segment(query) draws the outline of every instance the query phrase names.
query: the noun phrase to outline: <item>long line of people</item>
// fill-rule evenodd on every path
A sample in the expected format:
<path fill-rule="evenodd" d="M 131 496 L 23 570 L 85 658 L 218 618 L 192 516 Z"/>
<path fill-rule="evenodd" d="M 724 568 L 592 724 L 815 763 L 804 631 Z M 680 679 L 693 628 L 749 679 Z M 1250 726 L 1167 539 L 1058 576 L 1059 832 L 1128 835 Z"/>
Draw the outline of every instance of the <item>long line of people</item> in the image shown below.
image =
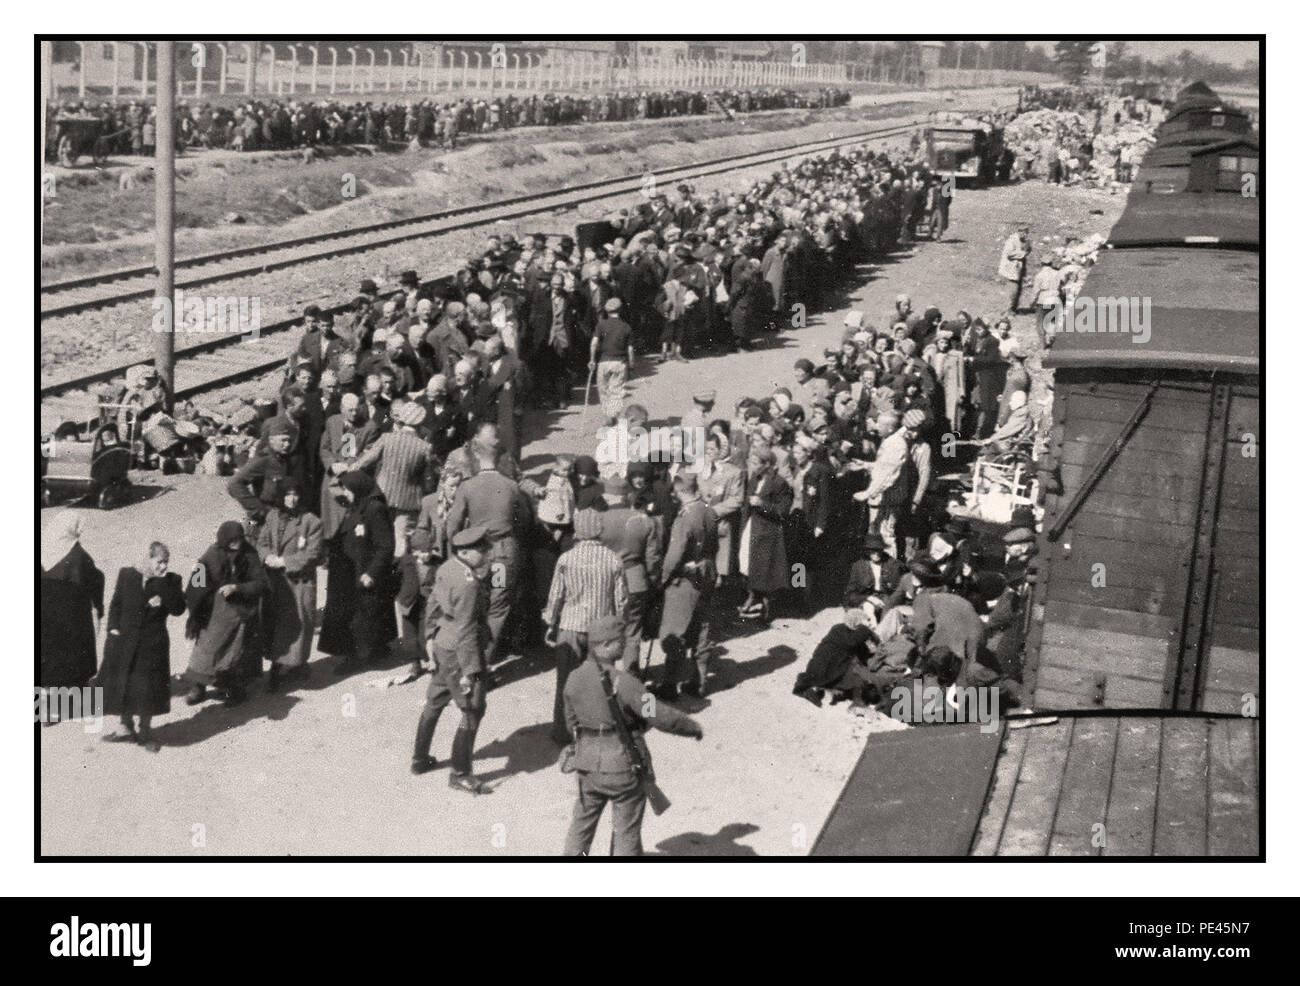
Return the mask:
<path fill-rule="evenodd" d="M 817 89 L 638 90 L 579 95 L 553 93 L 469 95 L 352 102 L 330 99 L 252 99 L 231 108 L 204 102 L 179 102 L 177 109 L 178 146 L 261 150 L 348 144 L 409 144 L 454 146 L 457 136 L 523 127 L 739 113 L 786 108 L 822 108 L 846 105 L 851 95 L 845 90 L 828 87 Z M 71 101 L 50 110 L 51 116 L 92 116 L 101 119 L 104 134 L 111 136 L 110 153 L 152 154 L 156 138 L 156 111 L 148 102 L 132 99 L 120 103 Z"/>
<path fill-rule="evenodd" d="M 663 699 L 695 701 L 708 690 L 718 627 L 732 619 L 767 623 L 781 608 L 806 612 L 831 600 L 846 606 L 845 629 L 816 653 L 795 692 L 818 702 L 827 691 L 864 703 L 881 697 L 890 679 L 911 671 L 995 687 L 1014 699 L 1018 666 L 1014 628 L 1023 605 L 1034 514 L 1020 513 L 1002 545 L 951 508 L 935 468 L 959 438 L 989 454 L 1012 451 L 1032 433 L 1028 375 L 1008 319 L 914 308 L 904 295 L 877 321 L 851 311 L 840 343 L 820 360 L 795 362 L 788 382 L 743 398 L 729 412 L 714 414 L 715 393 L 701 391 L 679 417 L 625 402 L 624 380 L 657 350 L 661 361 L 754 346 L 766 332 L 800 329 L 866 260 L 880 259 L 905 242 L 935 180 L 916 162 L 863 150 L 808 160 L 734 194 L 661 193 L 609 219 L 597 241 L 494 238 L 450 278 L 424 283 L 409 270 L 387 298 L 365 280 L 347 318 L 331 320 L 311 306 L 275 414 L 264 421 L 257 450 L 228 481 L 244 520 L 224 523 L 186 582 L 189 702 L 198 705 L 212 687 L 233 704 L 270 658 L 269 690 L 285 687 L 307 674 L 319 565 L 327 566 L 325 610 L 316 645 L 343 675 L 399 654 L 407 680 L 435 671 L 411 763 L 417 774 L 428 768 L 428 742 L 441 708 L 453 701 L 462 713 L 451 786 L 482 794 L 468 762 L 494 665 L 528 648 L 551 644 L 558 653 L 553 738 L 571 739 L 564 701 L 567 674 L 587 657 L 588 631 L 618 616 L 623 670 L 648 680 Z M 597 386 L 606 425 L 597 449 L 556 458 L 548 476 L 525 476 L 521 468 L 522 419 L 530 408 L 568 402 L 583 370 Z M 156 581 L 166 572 L 166 547 L 154 545 L 146 567 L 118 576 L 125 602 L 150 613 L 175 601 Z M 142 705 L 124 683 L 112 706 L 136 735 L 130 716 L 165 712 L 156 688 Z M 116 678 L 154 673 L 166 637 L 146 661 Z M 645 641 L 661 645 L 664 665 L 653 669 Z"/>

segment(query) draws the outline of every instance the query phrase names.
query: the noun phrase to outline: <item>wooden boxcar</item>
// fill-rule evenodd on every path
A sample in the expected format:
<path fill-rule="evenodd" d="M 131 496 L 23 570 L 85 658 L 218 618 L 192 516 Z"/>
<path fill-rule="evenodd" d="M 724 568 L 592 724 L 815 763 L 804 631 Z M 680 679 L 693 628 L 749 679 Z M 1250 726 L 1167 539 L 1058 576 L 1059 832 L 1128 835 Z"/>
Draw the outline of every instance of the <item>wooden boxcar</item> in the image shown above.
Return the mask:
<path fill-rule="evenodd" d="M 1050 450 L 1060 489 L 1048 498 L 1040 547 L 1045 557 L 1030 636 L 1035 708 L 1068 708 L 1093 706 L 1241 711 L 1247 695 L 1259 697 L 1260 539 L 1258 509 L 1262 437 L 1259 402 L 1259 254 L 1248 249 L 1228 249 L 1199 237 L 1189 243 L 1114 249 L 1104 254 L 1085 282 L 1085 297 L 1150 300 L 1150 340 L 1138 343 L 1133 333 L 1062 333 L 1044 363 L 1056 371 L 1054 419 Z M 1128 227 L 1135 237 L 1150 245 L 1157 232 Z"/>

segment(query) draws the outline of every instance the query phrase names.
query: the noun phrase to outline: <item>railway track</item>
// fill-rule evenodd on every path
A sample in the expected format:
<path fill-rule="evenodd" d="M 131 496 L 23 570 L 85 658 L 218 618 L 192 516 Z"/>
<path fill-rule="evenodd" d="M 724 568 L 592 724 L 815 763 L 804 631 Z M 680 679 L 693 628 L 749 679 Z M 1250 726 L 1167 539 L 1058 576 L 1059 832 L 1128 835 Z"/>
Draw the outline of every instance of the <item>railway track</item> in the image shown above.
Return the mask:
<path fill-rule="evenodd" d="M 233 267 L 228 264 L 175 285 L 180 289 L 266 272 L 318 260 L 370 250 L 410 240 L 574 206 L 643 190 L 644 175 L 589 182 L 557 192 L 540 193 L 347 230 L 178 260 L 178 266 L 201 267 L 258 255 L 259 260 Z M 175 398 L 183 400 L 268 373 L 282 366 L 295 342 L 288 330 L 300 325 L 296 317 L 262 327 L 256 338 L 228 334 L 176 350 Z M 657 182 L 690 180 L 910 133 L 923 121 L 912 122 L 759 152 L 659 170 L 653 173 Z M 142 284 L 124 291 L 58 304 L 42 310 L 42 319 L 105 307 L 154 295 L 152 269 L 139 268 L 105 273 L 44 286 L 43 293 L 62 297 L 82 289 L 129 279 Z M 41 392 L 42 420 L 81 419 L 92 402 L 88 389 L 124 376 L 126 369 L 140 360 L 43 385 Z M 335 316 L 349 310 L 346 302 L 325 310 Z M 322 242 L 324 249 L 311 249 Z"/>
<path fill-rule="evenodd" d="M 423 215 L 181 258 L 175 264 L 177 269 L 212 268 L 191 278 L 176 281 L 176 288 L 190 288 L 245 276 L 254 275 L 327 258 L 361 252 L 419 238 L 584 203 L 602 197 L 641 189 L 644 174 L 587 182 L 556 192 L 533 193 L 488 203 L 469 205 Z M 156 268 L 144 266 L 112 270 L 42 285 L 41 320 L 99 309 L 153 296 Z M 858 141 L 905 133 L 918 124 L 912 123 L 807 143 L 654 171 L 655 179 L 678 180 L 732 169 L 765 163 Z M 114 285 L 108 292 L 93 289 Z"/>

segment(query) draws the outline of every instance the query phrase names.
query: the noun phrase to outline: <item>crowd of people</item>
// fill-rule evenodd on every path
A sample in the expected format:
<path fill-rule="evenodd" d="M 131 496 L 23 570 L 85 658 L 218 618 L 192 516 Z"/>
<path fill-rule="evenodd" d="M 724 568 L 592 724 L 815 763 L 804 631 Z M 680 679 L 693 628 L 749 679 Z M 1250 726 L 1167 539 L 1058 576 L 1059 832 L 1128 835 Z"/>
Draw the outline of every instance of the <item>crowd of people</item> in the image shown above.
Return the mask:
<path fill-rule="evenodd" d="M 203 103 L 180 102 L 176 110 L 178 147 L 230 148 L 236 150 L 273 150 L 329 145 L 411 145 L 452 147 L 460 135 L 485 133 L 520 127 L 740 113 L 789 108 L 823 108 L 846 105 L 851 95 L 845 90 L 830 87 L 810 90 L 764 89 L 618 91 L 587 95 L 553 93 L 469 95 L 370 101 L 253 99 L 232 108 Z M 104 135 L 111 135 L 109 153 L 151 154 L 156 144 L 156 109 L 145 101 L 132 99 L 121 104 L 69 102 L 56 111 L 61 116 L 99 117 Z"/>
<path fill-rule="evenodd" d="M 187 610 L 189 704 L 242 701 L 269 659 L 268 691 L 293 687 L 309 674 L 321 567 L 326 577 L 324 614 L 314 644 L 340 675 L 399 659 L 402 682 L 430 676 L 410 763 L 415 774 L 435 768 L 429 746 L 446 705 L 458 707 L 449 785 L 478 795 L 489 789 L 472 771 L 472 750 L 494 671 L 508 656 L 546 647 L 557 664 L 551 733 L 581 785 L 566 852 L 585 852 L 604 803 L 614 804 L 616 852 L 640 852 L 639 823 L 651 780 L 644 728 L 701 736 L 700 724 L 678 710 L 708 693 L 719 627 L 839 604 L 845 617 L 817 648 L 794 691 L 818 705 L 828 693 L 864 709 L 914 674 L 950 687 L 986 687 L 1016 701 L 1022 611 L 1035 516 L 1027 509 L 993 535 L 959 512 L 940 481 L 941 461 L 958 470 L 970 456 L 1021 455 L 1034 430 L 1024 352 L 1012 337 L 1010 311 L 985 317 L 918 306 L 901 294 L 888 312 L 849 312 L 839 344 L 724 409 L 710 390 L 655 413 L 626 399 L 626 377 L 650 364 L 754 347 L 774 332 L 799 331 L 859 269 L 907 244 L 941 185 L 917 159 L 862 150 L 806 160 L 729 194 L 680 187 L 609 218 L 599 241 L 494 238 L 450 278 L 426 283 L 409 270 L 387 297 L 365 280 L 346 317 L 332 319 L 310 306 L 275 413 L 263 422 L 257 448 L 227 481 L 240 520 L 226 520 L 178 593 L 165 545 L 153 543 L 140 566 L 119 572 L 108 618 L 109 644 L 99 673 L 124 735 L 155 749 L 148 717 L 167 711 L 165 614 Z M 557 456 L 545 475 L 521 471 L 522 420 L 527 410 L 566 406 L 583 380 L 596 386 L 604 424 L 595 447 Z"/>

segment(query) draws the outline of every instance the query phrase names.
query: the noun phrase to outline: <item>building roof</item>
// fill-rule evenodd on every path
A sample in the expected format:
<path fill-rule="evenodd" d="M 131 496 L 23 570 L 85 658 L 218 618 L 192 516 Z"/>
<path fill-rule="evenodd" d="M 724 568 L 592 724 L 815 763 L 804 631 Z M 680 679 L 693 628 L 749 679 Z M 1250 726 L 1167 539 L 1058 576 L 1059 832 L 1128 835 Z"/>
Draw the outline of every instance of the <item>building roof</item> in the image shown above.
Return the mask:
<path fill-rule="evenodd" d="M 1150 193 L 1143 191 L 1149 175 L 1145 160 L 1125 211 L 1110 233 L 1107 244 L 1116 247 L 1129 247 L 1186 242 L 1205 243 L 1216 237 L 1219 243 L 1248 247 L 1259 247 L 1259 200 L 1232 194 L 1178 192 L 1166 195 L 1158 186 Z M 1186 170 L 1189 155 L 1182 160 L 1182 167 Z M 1185 170 L 1180 175 L 1185 186 L 1187 174 Z"/>
<path fill-rule="evenodd" d="M 1259 372 L 1260 325 L 1259 316 L 1259 253 L 1188 245 L 1147 249 L 1122 249 L 1106 251 L 1088 275 L 1079 299 L 1127 298 L 1150 304 L 1149 340 L 1137 343 L 1133 332 L 1060 332 L 1043 362 L 1044 367 L 1063 369 L 1102 368 L 1131 368 L 1213 370 L 1255 374 Z"/>

